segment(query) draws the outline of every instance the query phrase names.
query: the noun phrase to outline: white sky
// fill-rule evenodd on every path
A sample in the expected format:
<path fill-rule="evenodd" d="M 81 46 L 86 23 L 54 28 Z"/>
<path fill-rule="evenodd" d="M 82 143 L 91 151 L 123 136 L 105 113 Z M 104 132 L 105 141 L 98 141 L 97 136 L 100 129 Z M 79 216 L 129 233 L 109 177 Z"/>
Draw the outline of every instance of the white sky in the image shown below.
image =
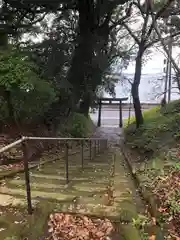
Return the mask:
<path fill-rule="evenodd" d="M 143 68 L 143 69 L 142 73 L 145 74 L 150 73 L 148 74 L 157 73 L 163 73 L 164 63 L 163 64 L 164 58 L 163 54 L 159 53 L 154 53 L 151 59 L 151 60 L 148 61 Z M 135 69 L 135 63 L 133 63 L 128 66 L 127 70 L 123 71 L 126 73 L 126 72 L 129 73 L 134 73 Z"/>
<path fill-rule="evenodd" d="M 150 73 L 148 74 L 157 73 L 163 73 L 164 63 L 165 56 L 164 52 L 157 49 L 154 49 L 152 52 L 150 60 L 149 59 L 145 65 L 144 65 L 142 73 L 145 74 Z M 173 58 L 175 59 L 177 64 L 178 64 L 178 57 L 180 53 L 180 49 L 176 47 L 174 47 L 172 53 Z M 133 74 L 135 70 L 135 63 L 133 63 L 128 66 L 128 68 L 123 72 L 126 73 L 131 73 Z"/>

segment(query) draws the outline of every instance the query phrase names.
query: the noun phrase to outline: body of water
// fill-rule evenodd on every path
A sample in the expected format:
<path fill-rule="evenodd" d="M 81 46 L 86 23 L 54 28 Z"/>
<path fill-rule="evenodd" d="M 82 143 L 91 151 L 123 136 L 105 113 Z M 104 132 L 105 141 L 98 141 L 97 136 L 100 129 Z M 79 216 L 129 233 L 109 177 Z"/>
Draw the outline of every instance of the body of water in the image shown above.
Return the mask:
<path fill-rule="evenodd" d="M 141 81 L 139 88 L 139 94 L 141 102 L 148 103 L 148 102 L 155 103 L 160 103 L 160 102 L 162 98 L 162 94 L 164 91 L 164 80 L 162 80 L 164 76 L 163 73 L 155 73 L 151 74 L 145 73 L 147 74 L 142 74 Z M 122 77 L 119 81 L 116 86 L 116 97 L 129 97 L 130 99 L 130 90 L 131 86 L 129 82 Z M 173 100 L 178 99 L 180 95 L 174 92 L 178 92 L 177 89 L 172 89 L 171 99 Z M 135 74 L 127 73 L 123 75 L 130 80 L 133 79 L 134 75 Z M 110 97 L 108 94 L 104 93 L 105 98 L 106 97 Z M 177 86 L 174 82 L 171 86 L 175 87 Z"/>
<path fill-rule="evenodd" d="M 139 89 L 139 94 L 141 102 L 148 103 L 160 103 L 162 99 L 163 95 L 162 94 L 164 91 L 164 81 L 162 80 L 163 76 L 163 73 L 156 73 L 152 74 L 142 74 L 141 83 Z M 119 125 L 119 113 L 118 109 L 114 111 L 108 110 L 107 108 L 105 109 L 102 108 L 101 120 L 102 126 L 114 127 Z M 130 100 L 130 88 L 131 86 L 127 80 L 124 81 L 120 80 L 118 84 L 116 86 L 116 97 L 119 98 L 124 97 L 128 97 L 128 103 Z M 97 124 L 98 118 L 98 111 L 94 112 L 96 113 L 91 113 L 91 117 L 95 124 Z M 175 94 L 174 88 L 171 95 L 171 100 L 179 99 L 180 94 L 176 93 Z M 128 111 L 123 111 L 122 113 L 123 119 L 128 118 Z M 133 79 L 134 75 L 132 74 L 125 74 L 125 77 L 129 79 Z M 105 93 L 104 93 L 104 97 L 112 97 Z M 130 115 L 134 115 L 134 111 L 132 110 Z M 175 85 L 177 84 L 173 83 L 173 87 L 177 86 Z"/>

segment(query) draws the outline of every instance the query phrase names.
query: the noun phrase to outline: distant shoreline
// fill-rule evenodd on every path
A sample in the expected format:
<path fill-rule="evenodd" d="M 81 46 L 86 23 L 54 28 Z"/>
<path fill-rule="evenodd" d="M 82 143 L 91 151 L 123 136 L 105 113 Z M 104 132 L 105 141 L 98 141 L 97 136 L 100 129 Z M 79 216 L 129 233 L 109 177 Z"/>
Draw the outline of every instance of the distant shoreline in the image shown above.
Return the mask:
<path fill-rule="evenodd" d="M 164 80 L 158 80 L 164 76 L 165 75 L 161 72 L 159 73 L 143 73 L 141 77 L 141 82 L 139 88 L 139 94 L 141 103 L 160 103 L 163 97 L 162 93 L 164 92 Z M 119 75 L 117 75 L 117 77 L 114 75 L 118 80 L 119 77 L 119 82 L 117 83 L 115 87 L 116 97 L 119 98 L 124 97 L 128 97 L 128 99 L 127 103 L 131 102 L 129 101 L 130 97 L 131 87 L 127 80 L 126 81 L 125 79 L 123 84 L 120 79 L 123 77 Z M 180 97 L 179 93 L 172 93 L 171 95 L 171 99 L 174 100 L 179 99 Z M 124 76 L 133 79 L 134 75 L 134 73 L 123 73 Z M 104 93 L 104 97 L 110 97 L 110 95 L 106 93 Z M 176 83 L 173 83 L 171 86 L 176 87 Z"/>

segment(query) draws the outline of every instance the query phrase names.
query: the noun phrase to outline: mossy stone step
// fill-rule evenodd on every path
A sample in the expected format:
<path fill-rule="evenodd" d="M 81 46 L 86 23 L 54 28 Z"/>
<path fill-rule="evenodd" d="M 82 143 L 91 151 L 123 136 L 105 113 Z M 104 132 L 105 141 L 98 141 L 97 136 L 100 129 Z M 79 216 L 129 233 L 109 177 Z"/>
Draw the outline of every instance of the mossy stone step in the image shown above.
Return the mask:
<path fill-rule="evenodd" d="M 64 194 L 59 192 L 53 193 L 55 192 L 36 191 L 35 190 L 31 191 L 32 198 L 37 198 L 48 199 L 52 200 L 63 201 L 67 200 L 68 202 L 74 199 L 76 196 L 70 193 L 66 194 Z M 14 189 L 10 188 L 3 186 L 5 187 L 0 187 L 0 191 L 1 193 L 10 195 L 15 196 L 22 196 L 26 197 L 26 193 L 25 189 Z"/>
<path fill-rule="evenodd" d="M 83 182 L 78 184 L 74 184 L 73 187 L 75 189 L 78 191 L 83 191 L 90 192 L 94 193 L 92 192 L 102 192 L 106 191 L 106 185 L 103 184 L 105 183 L 101 183 L 97 184 L 98 183 L 93 183 L 89 181 L 90 182 L 85 183 L 87 182 Z"/>
<path fill-rule="evenodd" d="M 44 183 L 39 183 L 38 181 L 34 182 L 31 181 L 31 188 L 34 189 L 38 188 L 51 189 L 55 189 L 59 190 L 57 189 L 61 190 L 66 188 L 66 185 L 64 184 L 60 184 Z M 10 186 L 10 185 L 17 188 L 18 187 L 25 188 L 25 181 L 23 180 L 12 180 L 8 182 L 7 183 L 6 185 Z"/>
<path fill-rule="evenodd" d="M 27 206 L 27 202 L 26 199 L 21 198 L 17 197 L 7 194 L 0 194 L 0 205 L 3 206 L 10 206 L 8 205 L 15 206 L 19 206 L 19 205 L 23 206 Z M 34 200 L 33 198 L 32 203 L 33 207 L 39 202 L 38 200 Z"/>
<path fill-rule="evenodd" d="M 65 179 L 64 174 L 62 175 L 58 174 L 60 175 L 48 175 L 40 173 L 33 171 L 35 172 L 33 172 L 29 175 L 32 177 L 45 179 L 54 180 L 64 180 Z"/>

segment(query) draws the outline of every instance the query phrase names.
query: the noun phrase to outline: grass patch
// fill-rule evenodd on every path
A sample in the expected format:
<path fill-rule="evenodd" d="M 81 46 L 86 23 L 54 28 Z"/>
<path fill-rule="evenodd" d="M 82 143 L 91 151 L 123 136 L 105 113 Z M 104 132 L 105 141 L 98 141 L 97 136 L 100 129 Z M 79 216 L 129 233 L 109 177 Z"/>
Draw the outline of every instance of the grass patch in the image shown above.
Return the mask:
<path fill-rule="evenodd" d="M 134 126 L 133 119 L 131 124 L 125 128 L 125 137 L 126 143 L 132 146 L 131 147 L 136 149 L 143 153 L 150 152 L 152 153 L 157 151 L 157 150 L 172 144 L 176 141 L 179 136 L 180 138 L 180 111 L 179 113 L 180 105 L 180 101 L 174 101 L 162 109 L 157 107 L 150 110 L 144 111 L 144 123 L 139 129 L 135 129 L 135 124 Z"/>
<path fill-rule="evenodd" d="M 173 236 L 180 237 L 180 222 L 179 218 L 180 212 L 179 204 L 180 194 L 180 147 L 179 143 L 180 135 L 180 99 L 167 104 L 164 108 L 159 109 L 155 108 L 147 111 L 144 115 L 144 124 L 138 129 L 135 128 L 133 122 L 125 128 L 125 141 L 126 149 L 129 153 L 129 157 L 135 173 L 140 183 L 142 190 L 150 203 L 156 218 L 165 231 L 171 238 L 169 239 L 174 239 Z"/>
<path fill-rule="evenodd" d="M 150 109 L 143 111 L 143 116 L 146 120 L 146 122 L 149 121 L 151 121 L 152 117 L 153 119 L 155 115 L 159 112 L 160 108 L 160 106 L 155 106 L 157 107 L 154 107 Z M 135 124 L 135 116 L 132 116 L 131 115 L 130 120 L 128 118 L 124 119 L 124 123 L 123 124 L 126 129 L 130 124 Z"/>

